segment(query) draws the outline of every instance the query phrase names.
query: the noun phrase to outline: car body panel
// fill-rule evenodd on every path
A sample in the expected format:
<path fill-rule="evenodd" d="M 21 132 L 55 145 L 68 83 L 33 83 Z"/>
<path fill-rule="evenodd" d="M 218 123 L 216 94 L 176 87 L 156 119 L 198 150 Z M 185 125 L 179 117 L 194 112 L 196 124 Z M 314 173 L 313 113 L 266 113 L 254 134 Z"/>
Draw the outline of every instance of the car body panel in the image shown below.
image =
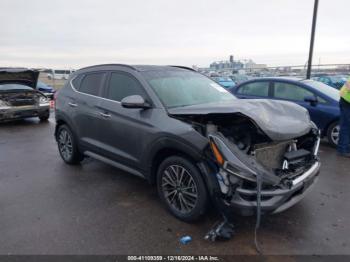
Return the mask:
<path fill-rule="evenodd" d="M 297 136 L 301 136 L 309 132 L 312 127 L 309 121 L 309 117 L 305 109 L 292 103 L 288 102 L 265 100 L 240 100 L 238 99 L 233 101 L 222 103 L 196 105 L 170 109 L 169 110 L 170 115 L 191 115 L 226 114 L 239 113 L 247 116 L 251 119 L 273 140 L 277 141 L 286 140 Z"/>

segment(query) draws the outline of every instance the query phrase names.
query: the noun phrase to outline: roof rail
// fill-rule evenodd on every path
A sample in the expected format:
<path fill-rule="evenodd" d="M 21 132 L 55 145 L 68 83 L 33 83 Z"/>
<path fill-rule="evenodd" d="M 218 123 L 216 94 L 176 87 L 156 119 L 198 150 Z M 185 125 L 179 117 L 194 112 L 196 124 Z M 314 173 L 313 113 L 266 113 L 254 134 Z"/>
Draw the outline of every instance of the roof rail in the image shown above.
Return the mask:
<path fill-rule="evenodd" d="M 172 67 L 184 69 L 192 71 L 197 71 L 192 68 L 184 66 L 170 65 L 170 67 Z"/>
<path fill-rule="evenodd" d="M 138 70 L 134 67 L 130 65 L 124 64 L 97 64 L 99 65 L 94 65 L 86 67 L 84 67 L 77 70 L 81 70 L 86 69 L 97 67 L 104 66 L 122 66 L 127 67 L 129 68 L 137 71 Z"/>

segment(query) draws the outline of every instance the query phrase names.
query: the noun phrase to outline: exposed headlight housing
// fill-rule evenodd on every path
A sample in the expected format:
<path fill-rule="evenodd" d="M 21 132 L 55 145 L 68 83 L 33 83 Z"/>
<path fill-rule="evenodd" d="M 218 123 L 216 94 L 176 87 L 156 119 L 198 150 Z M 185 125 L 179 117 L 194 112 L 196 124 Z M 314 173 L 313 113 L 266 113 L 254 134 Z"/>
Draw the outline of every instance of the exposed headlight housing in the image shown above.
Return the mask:
<path fill-rule="evenodd" d="M 216 137 L 209 135 L 210 146 L 216 161 L 222 169 L 226 171 L 230 174 L 240 178 L 248 180 L 254 182 L 256 182 L 255 172 L 238 159 L 222 141 Z M 229 156 L 230 160 L 225 157 Z"/>

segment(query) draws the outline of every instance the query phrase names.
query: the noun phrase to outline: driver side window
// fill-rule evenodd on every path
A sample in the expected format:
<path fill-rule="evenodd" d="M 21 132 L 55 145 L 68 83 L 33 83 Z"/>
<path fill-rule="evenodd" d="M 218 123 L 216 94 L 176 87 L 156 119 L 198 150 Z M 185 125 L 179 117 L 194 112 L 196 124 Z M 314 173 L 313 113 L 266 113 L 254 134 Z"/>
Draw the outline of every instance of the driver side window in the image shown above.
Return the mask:
<path fill-rule="evenodd" d="M 147 97 L 143 88 L 139 82 L 132 76 L 126 73 L 120 72 L 112 72 L 109 80 L 106 98 L 116 101 L 120 102 L 122 99 L 128 96 L 135 95 L 139 95 L 146 99 Z"/>

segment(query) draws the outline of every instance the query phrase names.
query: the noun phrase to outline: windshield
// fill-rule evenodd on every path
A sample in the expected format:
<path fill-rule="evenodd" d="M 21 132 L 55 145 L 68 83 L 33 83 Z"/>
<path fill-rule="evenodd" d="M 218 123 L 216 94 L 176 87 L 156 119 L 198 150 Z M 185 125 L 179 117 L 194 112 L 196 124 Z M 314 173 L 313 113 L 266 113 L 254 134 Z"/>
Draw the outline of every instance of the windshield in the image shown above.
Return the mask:
<path fill-rule="evenodd" d="M 340 99 L 339 90 L 338 90 L 327 85 L 323 83 L 318 81 L 308 80 L 301 81 L 313 87 L 317 90 L 321 92 L 327 96 L 337 101 Z"/>
<path fill-rule="evenodd" d="M 227 91 L 222 87 L 210 79 L 196 72 L 177 70 L 169 70 L 165 71 L 154 71 L 142 72 L 147 81 L 165 106 L 169 108 L 187 106 L 200 104 L 230 101 L 236 99 L 232 94 Z"/>
<path fill-rule="evenodd" d="M 34 90 L 30 87 L 25 85 L 19 84 L 0 84 L 0 91 L 4 91 L 19 90 Z"/>

